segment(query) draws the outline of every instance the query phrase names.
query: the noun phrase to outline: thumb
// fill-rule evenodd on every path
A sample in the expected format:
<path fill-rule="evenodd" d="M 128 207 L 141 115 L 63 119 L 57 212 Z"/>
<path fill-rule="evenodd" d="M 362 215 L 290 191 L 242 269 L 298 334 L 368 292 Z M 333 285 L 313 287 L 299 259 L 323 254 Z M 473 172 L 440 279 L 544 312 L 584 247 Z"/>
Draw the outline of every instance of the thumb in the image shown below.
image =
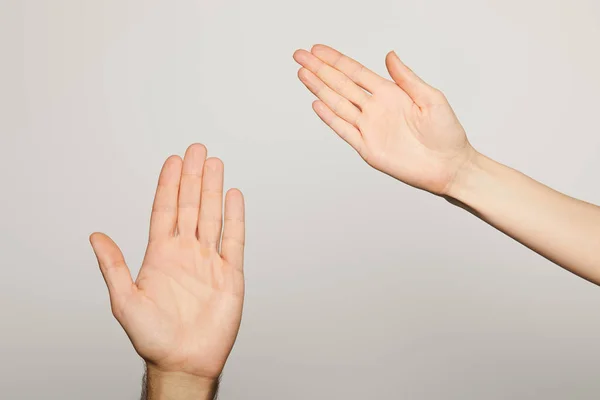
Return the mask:
<path fill-rule="evenodd" d="M 443 94 L 426 83 L 419 77 L 407 66 L 403 63 L 393 50 L 386 55 L 386 66 L 391 77 L 401 89 L 407 93 L 418 106 L 427 106 L 439 102 L 440 98 Z"/>
<path fill-rule="evenodd" d="M 109 291 L 112 311 L 115 315 L 120 312 L 125 299 L 133 292 L 134 284 L 129 270 L 124 260 L 123 254 L 117 245 L 107 236 L 101 233 L 93 233 L 90 237 L 90 242 L 98 261 L 100 269 Z"/>

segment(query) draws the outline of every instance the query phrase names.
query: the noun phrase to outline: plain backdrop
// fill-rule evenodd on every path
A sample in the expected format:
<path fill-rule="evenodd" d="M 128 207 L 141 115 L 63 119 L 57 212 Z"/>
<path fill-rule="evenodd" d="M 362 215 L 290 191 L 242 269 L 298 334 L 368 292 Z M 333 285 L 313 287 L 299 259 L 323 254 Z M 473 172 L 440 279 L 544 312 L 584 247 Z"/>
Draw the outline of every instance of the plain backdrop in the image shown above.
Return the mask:
<path fill-rule="evenodd" d="M 476 149 L 567 194 L 600 204 L 599 50 L 600 4 L 595 0 L 435 0 L 305 1 L 1 0 L 0 5 L 0 252 L 0 397 L 4 399 L 138 399 L 143 365 L 110 312 L 107 293 L 87 238 L 92 231 L 105 231 L 120 244 L 135 277 L 145 249 L 150 209 L 160 165 L 169 154 L 182 154 L 189 143 L 200 142 L 225 162 L 226 187 L 240 187 L 247 199 L 247 297 L 240 335 L 223 375 L 221 399 L 416 399 L 597 399 L 600 392 L 600 288 L 573 276 L 447 202 L 411 188 L 371 169 L 312 113 L 310 93 L 298 82 L 292 52 L 319 42 L 332 45 L 385 76 L 384 54 L 393 49 L 422 77 L 446 93 Z"/>

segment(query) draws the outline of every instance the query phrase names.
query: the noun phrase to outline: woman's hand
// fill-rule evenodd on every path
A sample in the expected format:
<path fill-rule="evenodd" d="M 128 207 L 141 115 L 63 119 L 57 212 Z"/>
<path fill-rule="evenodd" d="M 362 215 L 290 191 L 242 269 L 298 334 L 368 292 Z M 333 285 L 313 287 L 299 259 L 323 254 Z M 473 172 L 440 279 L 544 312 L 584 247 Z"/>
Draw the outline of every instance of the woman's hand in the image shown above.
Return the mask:
<path fill-rule="evenodd" d="M 300 79 L 319 99 L 312 104 L 318 116 L 357 151 L 368 164 L 410 185 L 440 195 L 446 195 L 459 171 L 475 152 L 468 141 L 464 130 L 443 94 L 424 82 L 415 74 L 392 52 L 387 55 L 386 64 L 393 81 L 388 80 L 376 74 L 352 59 L 327 46 L 315 45 L 310 52 L 302 50 L 295 51 L 294 58 L 302 67 L 298 74 Z"/>

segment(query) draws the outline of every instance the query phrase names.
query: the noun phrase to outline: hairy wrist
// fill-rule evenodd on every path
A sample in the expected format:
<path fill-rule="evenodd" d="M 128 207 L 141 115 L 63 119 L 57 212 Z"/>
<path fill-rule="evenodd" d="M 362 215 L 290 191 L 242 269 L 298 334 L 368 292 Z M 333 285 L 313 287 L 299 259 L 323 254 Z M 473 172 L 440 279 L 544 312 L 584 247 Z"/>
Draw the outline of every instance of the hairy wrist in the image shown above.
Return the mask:
<path fill-rule="evenodd" d="M 150 364 L 147 364 L 144 380 L 144 391 L 142 396 L 142 400 L 212 400 L 216 399 L 219 385 L 219 379 L 201 377 L 183 372 L 173 371 L 164 371 Z"/>

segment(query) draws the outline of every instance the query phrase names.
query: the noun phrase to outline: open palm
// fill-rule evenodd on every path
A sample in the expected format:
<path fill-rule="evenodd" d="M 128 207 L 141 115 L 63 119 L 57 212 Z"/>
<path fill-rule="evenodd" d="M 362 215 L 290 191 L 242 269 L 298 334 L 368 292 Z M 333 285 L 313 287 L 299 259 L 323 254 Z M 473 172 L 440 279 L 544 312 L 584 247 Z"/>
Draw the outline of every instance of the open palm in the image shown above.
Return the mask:
<path fill-rule="evenodd" d="M 182 372 L 211 379 L 217 378 L 221 372 L 235 340 L 240 325 L 244 292 L 243 265 L 244 221 L 244 203 L 242 195 L 238 190 L 230 190 L 226 197 L 223 236 L 221 240 L 223 189 L 223 163 L 215 158 L 206 159 L 206 148 L 199 144 L 188 147 L 184 160 L 174 155 L 165 162 L 160 176 L 152 213 L 149 242 L 140 272 L 134 283 L 118 246 L 104 234 L 96 233 L 90 237 L 109 291 L 113 313 L 128 335 L 137 351 L 146 361 L 162 371 L 171 372 Z"/>
<path fill-rule="evenodd" d="M 298 50 L 293 56 L 302 67 L 299 71 L 299 79 L 320 99 L 312 104 L 320 118 L 357 151 L 368 164 L 408 184 L 438 194 L 444 194 L 458 169 L 470 157 L 472 149 L 460 124 L 444 95 L 424 82 L 399 60 L 395 53 L 389 53 L 386 59 L 387 68 L 394 81 L 387 80 L 350 58 L 327 46 L 316 45 L 310 51 Z"/>

